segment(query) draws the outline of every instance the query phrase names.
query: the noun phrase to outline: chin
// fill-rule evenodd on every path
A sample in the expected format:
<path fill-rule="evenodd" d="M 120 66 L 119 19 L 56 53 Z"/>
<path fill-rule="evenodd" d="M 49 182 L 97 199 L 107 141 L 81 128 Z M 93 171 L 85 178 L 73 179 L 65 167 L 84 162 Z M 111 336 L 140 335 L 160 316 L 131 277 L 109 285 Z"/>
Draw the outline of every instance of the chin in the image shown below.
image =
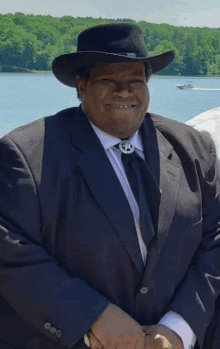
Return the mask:
<path fill-rule="evenodd" d="M 141 123 L 136 123 L 131 125 L 131 124 L 125 122 L 124 125 L 120 125 L 120 127 L 117 127 L 115 130 L 115 132 L 119 135 L 121 136 L 118 138 L 125 137 L 123 138 L 127 137 L 130 137 L 134 132 L 135 134 L 135 132 L 141 125 Z"/>
<path fill-rule="evenodd" d="M 111 132 L 111 134 L 114 136 L 121 139 L 130 137 L 136 130 L 137 129 L 132 129 L 132 130 L 130 129 L 125 131 L 124 129 L 122 130 L 118 129 L 113 132 L 115 133 Z"/>

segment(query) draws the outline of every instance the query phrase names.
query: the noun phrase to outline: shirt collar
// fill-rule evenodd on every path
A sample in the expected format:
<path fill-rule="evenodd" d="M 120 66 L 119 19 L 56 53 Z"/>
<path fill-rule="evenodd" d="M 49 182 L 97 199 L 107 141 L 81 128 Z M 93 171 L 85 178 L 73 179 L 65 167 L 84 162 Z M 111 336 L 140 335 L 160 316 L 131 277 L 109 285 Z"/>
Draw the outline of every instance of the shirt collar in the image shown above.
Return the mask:
<path fill-rule="evenodd" d="M 121 139 L 109 134 L 102 130 L 92 123 L 90 119 L 88 119 L 92 127 L 99 139 L 101 143 L 105 150 L 109 149 L 109 148 L 113 147 L 117 144 L 121 142 Z M 141 138 L 139 130 L 137 130 L 129 139 L 129 140 L 136 149 L 141 151 L 144 152 Z"/>

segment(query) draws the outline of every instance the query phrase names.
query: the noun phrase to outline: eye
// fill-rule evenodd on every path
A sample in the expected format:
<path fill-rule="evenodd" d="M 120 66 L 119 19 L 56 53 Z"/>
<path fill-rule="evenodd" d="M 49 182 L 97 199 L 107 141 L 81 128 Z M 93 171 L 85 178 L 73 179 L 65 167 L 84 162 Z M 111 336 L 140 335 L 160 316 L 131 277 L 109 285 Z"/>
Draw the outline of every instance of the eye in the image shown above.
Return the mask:
<path fill-rule="evenodd" d="M 114 83 L 114 81 L 108 78 L 102 78 L 98 81 L 104 83 L 105 83 L 109 85 L 113 85 Z"/>
<path fill-rule="evenodd" d="M 136 79 L 136 80 L 131 81 L 131 83 L 140 83 L 144 84 L 145 82 L 146 81 Z"/>

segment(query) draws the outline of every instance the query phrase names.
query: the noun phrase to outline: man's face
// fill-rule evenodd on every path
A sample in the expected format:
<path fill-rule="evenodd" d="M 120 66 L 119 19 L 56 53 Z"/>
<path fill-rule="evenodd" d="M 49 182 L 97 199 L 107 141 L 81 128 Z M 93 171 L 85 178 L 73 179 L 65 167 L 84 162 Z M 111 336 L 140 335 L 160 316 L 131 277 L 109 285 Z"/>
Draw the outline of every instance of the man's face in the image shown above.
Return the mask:
<path fill-rule="evenodd" d="M 76 80 L 79 93 L 81 97 L 83 109 L 90 120 L 98 127 L 102 130 L 110 134 L 119 138 L 126 138 L 133 134 L 141 125 L 148 108 L 149 102 L 149 93 L 145 73 L 145 67 L 143 62 L 124 62 L 122 63 L 109 63 L 95 67 L 92 71 L 89 79 L 87 83 L 78 76 Z"/>

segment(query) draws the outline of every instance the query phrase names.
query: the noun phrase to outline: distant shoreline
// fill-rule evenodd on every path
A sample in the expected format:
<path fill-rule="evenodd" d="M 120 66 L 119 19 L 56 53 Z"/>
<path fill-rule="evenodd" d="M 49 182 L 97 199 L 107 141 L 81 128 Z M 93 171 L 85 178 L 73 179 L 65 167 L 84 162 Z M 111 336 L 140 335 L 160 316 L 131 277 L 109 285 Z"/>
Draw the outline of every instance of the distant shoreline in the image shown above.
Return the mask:
<path fill-rule="evenodd" d="M 28 72 L 0 72 L 0 75 L 3 74 L 1 75 L 6 74 L 52 74 L 52 71 L 32 71 Z"/>
<path fill-rule="evenodd" d="M 152 77 L 158 76 L 163 77 L 176 77 L 188 79 L 189 78 L 219 78 L 219 76 L 218 75 L 214 76 L 202 75 L 193 75 L 187 76 L 189 75 L 169 75 L 157 74 L 153 74 Z M 6 75 L 18 74 L 22 75 L 26 74 L 37 75 L 41 75 L 46 74 L 51 75 L 54 73 L 51 71 L 39 71 L 21 72 L 4 72 L 0 71 L 0 76 L 8 74 Z"/>

